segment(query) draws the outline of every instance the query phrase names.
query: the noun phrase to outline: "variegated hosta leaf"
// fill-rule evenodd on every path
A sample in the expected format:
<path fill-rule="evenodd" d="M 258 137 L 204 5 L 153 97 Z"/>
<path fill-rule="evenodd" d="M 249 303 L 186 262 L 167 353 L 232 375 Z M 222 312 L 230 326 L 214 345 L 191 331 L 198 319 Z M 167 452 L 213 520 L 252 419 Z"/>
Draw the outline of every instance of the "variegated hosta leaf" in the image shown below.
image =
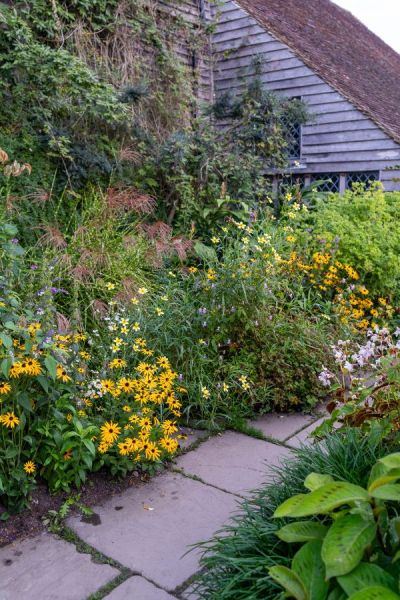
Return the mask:
<path fill-rule="evenodd" d="M 369 481 L 368 490 L 370 493 L 381 486 L 391 483 L 395 481 L 400 480 L 400 468 L 392 469 L 387 469 L 384 465 L 379 464 L 377 466 L 376 464 L 371 472 L 370 480 Z M 375 469 L 376 466 L 382 467 L 382 469 Z"/>
<path fill-rule="evenodd" d="M 274 566 L 269 569 L 269 574 L 271 578 L 284 588 L 287 593 L 293 598 L 297 600 L 309 600 L 307 593 L 301 580 L 298 575 L 288 568 L 283 566 Z"/>
<path fill-rule="evenodd" d="M 338 582 L 345 592 L 349 595 L 353 594 L 365 588 L 378 585 L 379 586 L 387 587 L 393 591 L 397 591 L 397 584 L 395 579 L 386 571 L 377 565 L 368 563 L 360 563 L 355 569 L 346 575 L 338 577 Z"/>
<path fill-rule="evenodd" d="M 308 475 L 304 481 L 304 485 L 308 490 L 313 491 L 321 487 L 326 484 L 334 482 L 333 477 L 329 475 L 325 475 L 313 472 Z"/>
<path fill-rule="evenodd" d="M 322 558 L 325 564 L 328 578 L 344 575 L 353 570 L 363 558 L 366 548 L 372 543 L 375 538 L 376 532 L 376 526 L 373 520 L 365 520 L 359 515 L 348 514 L 335 521 L 329 530 L 323 542 L 322 549 Z"/>
<path fill-rule="evenodd" d="M 326 600 L 330 583 L 326 579 L 325 566 L 322 560 L 321 555 L 322 541 L 315 540 L 307 543 L 297 552 L 292 561 L 292 569 L 299 577 L 302 581 L 306 590 L 309 600 Z"/>
<path fill-rule="evenodd" d="M 392 591 L 387 588 L 380 586 L 370 586 L 372 587 L 362 589 L 349 597 L 348 600 L 400 600 L 400 596 L 396 593 Z"/>
<path fill-rule="evenodd" d="M 356 485 L 344 482 L 335 482 L 324 485 L 307 495 L 303 494 L 297 495 L 287 500 L 277 508 L 273 517 L 299 517 L 308 516 L 316 514 L 327 514 L 333 510 L 343 505 L 359 501 L 369 501 L 369 496 L 366 490 Z"/>
<path fill-rule="evenodd" d="M 385 500 L 400 501 L 400 484 L 389 483 L 376 488 L 372 491 L 370 493 L 371 496 L 378 499 Z"/>
<path fill-rule="evenodd" d="M 315 521 L 301 521 L 299 522 L 289 524 L 281 528 L 276 534 L 280 539 L 288 543 L 305 542 L 313 540 L 319 540 L 323 539 L 327 532 L 327 527 Z"/>

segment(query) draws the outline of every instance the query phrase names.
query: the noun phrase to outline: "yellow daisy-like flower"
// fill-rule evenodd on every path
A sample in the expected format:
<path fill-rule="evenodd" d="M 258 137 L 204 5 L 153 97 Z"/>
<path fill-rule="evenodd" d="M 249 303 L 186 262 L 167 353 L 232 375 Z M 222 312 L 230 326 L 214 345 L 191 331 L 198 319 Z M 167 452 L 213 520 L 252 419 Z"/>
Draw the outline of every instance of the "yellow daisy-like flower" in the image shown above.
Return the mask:
<path fill-rule="evenodd" d="M 128 328 L 126 326 L 122 326 L 124 327 L 121 327 L 120 331 L 121 333 L 126 335 L 127 333 L 128 335 Z"/>
<path fill-rule="evenodd" d="M 140 426 L 143 430 L 147 432 L 151 430 L 152 426 L 152 423 L 150 418 L 145 417 L 139 420 L 141 421 L 139 422 Z"/>
<path fill-rule="evenodd" d="M 148 293 L 148 292 L 147 288 L 143 287 L 142 287 L 138 289 L 138 294 L 140 295 L 144 295 Z"/>
<path fill-rule="evenodd" d="M 153 461 L 158 460 L 161 454 L 160 451 L 154 443 L 149 441 L 144 440 L 141 445 L 141 450 L 144 451 L 145 455 L 146 458 Z"/>
<path fill-rule="evenodd" d="M 111 444 L 117 439 L 121 432 L 121 428 L 116 424 L 111 421 L 105 423 L 100 429 L 101 431 L 102 441 L 107 442 L 105 443 Z"/>
<path fill-rule="evenodd" d="M 170 364 L 169 359 L 163 356 L 157 359 L 157 364 L 158 364 L 160 368 L 167 369 L 171 368 L 170 367 Z"/>
<path fill-rule="evenodd" d="M 71 377 L 70 377 L 65 369 L 62 365 L 57 365 L 56 372 L 57 379 L 58 379 L 64 382 L 65 383 L 69 383 L 67 382 L 71 381 Z"/>
<path fill-rule="evenodd" d="M 5 382 L 0 382 L 0 395 L 4 395 L 8 394 L 11 390 L 11 386 L 9 383 Z"/>
<path fill-rule="evenodd" d="M 21 368 L 21 364 L 20 362 L 16 362 L 12 364 L 9 374 L 11 378 L 16 378 L 20 377 L 23 373 L 23 371 Z"/>
<path fill-rule="evenodd" d="M 118 444 L 119 453 L 121 456 L 125 456 L 129 454 L 131 452 L 130 448 L 131 446 L 129 438 L 126 440 Z"/>
<path fill-rule="evenodd" d="M 80 351 L 79 354 L 80 357 L 85 360 L 89 360 L 91 356 L 90 355 L 87 351 Z"/>
<path fill-rule="evenodd" d="M 115 284 L 114 284 L 110 282 L 108 282 L 107 284 L 106 282 L 105 288 L 106 286 L 107 290 L 112 291 L 115 289 Z"/>
<path fill-rule="evenodd" d="M 207 387 L 202 386 L 201 391 L 203 398 L 207 398 L 206 399 L 210 398 L 210 392 Z"/>
<path fill-rule="evenodd" d="M 158 316 L 162 316 L 164 315 L 164 311 L 160 308 L 158 306 L 155 310 L 155 311 Z"/>
<path fill-rule="evenodd" d="M 129 378 L 121 378 L 118 383 L 118 388 L 122 391 L 129 393 L 135 389 L 135 381 Z"/>
<path fill-rule="evenodd" d="M 136 332 L 140 331 L 140 324 L 137 322 L 135 322 L 132 326 L 132 330 Z"/>
<path fill-rule="evenodd" d="M 101 385 L 101 391 L 104 392 L 108 392 L 110 393 L 114 391 L 115 386 L 114 382 L 110 379 L 104 379 L 100 381 Z"/>
<path fill-rule="evenodd" d="M 109 450 L 110 444 L 102 440 L 98 446 L 98 450 L 100 454 L 104 454 L 105 453 Z"/>
<path fill-rule="evenodd" d="M 140 304 L 139 303 L 139 301 L 136 297 L 132 297 L 134 298 L 131 298 L 131 304 L 136 305 Z"/>
<path fill-rule="evenodd" d="M 171 454 L 175 453 L 178 447 L 178 442 L 175 440 L 171 438 L 165 437 L 160 440 L 160 444 L 164 450 L 165 450 L 170 454 Z"/>
<path fill-rule="evenodd" d="M 42 370 L 41 366 L 38 360 L 33 358 L 30 358 L 26 360 L 26 366 L 25 370 L 28 374 L 33 376 L 37 376 L 41 374 Z"/>
<path fill-rule="evenodd" d="M 30 460 L 26 462 L 25 461 L 24 467 L 23 465 L 24 471 L 28 474 L 32 474 L 35 472 L 36 468 L 36 466 L 34 462 Z"/>
<path fill-rule="evenodd" d="M 198 270 L 198 268 L 193 266 L 189 267 L 188 271 L 192 274 L 195 274 Z"/>
<path fill-rule="evenodd" d="M 176 425 L 173 421 L 169 420 L 165 420 L 163 424 L 162 423 L 162 428 L 165 435 L 168 436 L 178 431 L 178 429 Z"/>
<path fill-rule="evenodd" d="M 122 408 L 123 411 L 129 413 L 133 410 L 132 409 L 129 405 L 124 405 Z"/>
<path fill-rule="evenodd" d="M 109 363 L 109 367 L 112 369 L 114 369 L 126 367 L 127 364 L 125 360 L 120 358 L 115 358 Z"/>
<path fill-rule="evenodd" d="M 36 334 L 36 332 L 40 330 L 41 326 L 40 323 L 36 322 L 34 323 L 32 323 L 27 327 L 28 331 L 32 336 Z"/>
<path fill-rule="evenodd" d="M 12 429 L 17 426 L 20 422 L 19 418 L 14 414 L 15 413 L 11 411 L 4 414 L 5 415 L 0 415 L 0 422 L 6 427 Z"/>

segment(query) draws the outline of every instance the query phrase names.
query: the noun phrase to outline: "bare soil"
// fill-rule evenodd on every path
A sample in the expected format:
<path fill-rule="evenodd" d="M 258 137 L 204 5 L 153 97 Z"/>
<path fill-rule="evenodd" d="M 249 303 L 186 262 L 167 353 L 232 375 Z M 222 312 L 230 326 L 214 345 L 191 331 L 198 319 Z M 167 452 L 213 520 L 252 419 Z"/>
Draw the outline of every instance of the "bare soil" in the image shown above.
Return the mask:
<path fill-rule="evenodd" d="M 44 483 L 39 483 L 32 495 L 31 506 L 18 514 L 10 516 L 6 521 L 0 520 L 0 548 L 21 538 L 37 534 L 45 529 L 43 521 L 49 510 L 58 510 L 68 497 L 78 492 L 50 494 L 47 487 Z M 109 473 L 101 472 L 90 474 L 86 483 L 79 491 L 80 497 L 79 502 L 88 507 L 98 504 L 132 486 L 138 486 L 149 480 L 147 475 L 135 471 L 122 481 L 116 481 Z M 0 516 L 6 510 L 0 503 Z"/>

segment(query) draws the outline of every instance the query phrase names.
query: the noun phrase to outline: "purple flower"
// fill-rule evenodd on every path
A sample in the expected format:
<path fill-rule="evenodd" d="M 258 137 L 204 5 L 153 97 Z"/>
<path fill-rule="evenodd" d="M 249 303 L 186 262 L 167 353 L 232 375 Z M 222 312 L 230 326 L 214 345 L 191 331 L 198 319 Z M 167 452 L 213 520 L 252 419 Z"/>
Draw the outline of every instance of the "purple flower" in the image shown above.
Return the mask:
<path fill-rule="evenodd" d="M 20 243 L 18 242 L 20 241 L 16 238 L 12 238 L 11 241 L 11 243 L 16 244 Z"/>
<path fill-rule="evenodd" d="M 38 265 L 34 264 L 33 263 L 30 267 L 31 270 L 36 270 L 38 269 Z"/>

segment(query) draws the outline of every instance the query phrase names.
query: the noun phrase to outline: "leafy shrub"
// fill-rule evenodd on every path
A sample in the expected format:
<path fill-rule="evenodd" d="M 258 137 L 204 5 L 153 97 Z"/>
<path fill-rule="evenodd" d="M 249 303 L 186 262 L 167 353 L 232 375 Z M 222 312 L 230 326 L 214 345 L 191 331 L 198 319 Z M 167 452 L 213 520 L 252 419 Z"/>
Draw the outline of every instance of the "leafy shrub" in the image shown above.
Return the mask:
<path fill-rule="evenodd" d="M 400 478 L 400 453 L 393 453 L 379 459 L 371 470 L 367 488 L 344 481 L 336 481 L 332 476 L 311 472 L 305 480 L 303 485 L 310 493 L 296 495 L 288 499 L 275 510 L 274 519 L 312 517 L 312 520 L 302 520 L 284 525 L 275 533 L 281 540 L 298 545 L 304 543 L 293 557 L 290 569 L 286 566 L 274 566 L 269 569 L 270 576 L 283 587 L 288 594 L 298 600 L 310 599 L 325 600 L 328 596 L 358 599 L 378 597 L 389 600 L 398 600 L 400 568 L 397 563 L 399 555 L 400 538 L 398 534 L 397 504 L 400 497 L 400 486 L 397 482 Z"/>
<path fill-rule="evenodd" d="M 304 492 L 303 482 L 310 472 L 317 472 L 366 488 L 371 469 L 376 462 L 387 453 L 387 448 L 375 440 L 374 436 L 367 437 L 358 430 L 349 428 L 345 431 L 328 435 L 323 442 L 296 450 L 295 457 L 283 460 L 282 465 L 274 469 L 272 480 L 260 489 L 253 498 L 244 502 L 241 513 L 215 537 L 202 545 L 204 552 L 201 563 L 204 570 L 197 580 L 196 591 L 200 598 L 210 600 L 275 600 L 281 597 L 281 587 L 269 576 L 268 568 L 278 564 L 289 566 L 296 550 L 293 546 L 285 543 L 277 537 L 276 533 L 283 524 L 273 518 L 273 514 L 279 505 L 292 496 Z"/>
<path fill-rule="evenodd" d="M 253 227 L 237 222 L 223 228 L 218 236 L 213 236 L 213 248 L 196 244 L 197 251 L 203 255 L 203 264 L 171 271 L 159 281 L 156 292 L 149 294 L 144 301 L 135 296 L 137 319 L 146 336 L 158 350 L 168 356 L 182 376 L 188 388 L 187 415 L 205 420 L 213 425 L 249 415 L 255 411 L 266 412 L 272 410 L 309 409 L 318 401 L 323 390 L 318 378 L 321 361 L 326 353 L 326 337 L 333 328 L 328 320 L 317 321 L 312 315 L 315 308 L 312 297 L 305 299 L 300 279 L 288 279 L 272 261 L 277 252 L 270 235 L 263 231 L 263 226 L 268 227 L 267 223 L 255 223 Z"/>
<path fill-rule="evenodd" d="M 325 249 L 332 250 L 338 260 L 349 264 L 358 271 L 365 284 L 374 296 L 398 296 L 400 273 L 400 237 L 398 226 L 400 211 L 400 193 L 384 193 L 379 183 L 367 190 L 362 186 L 353 186 L 353 190 L 347 190 L 343 196 L 331 195 L 326 199 L 317 201 L 312 210 L 301 213 L 300 230 L 309 240 L 314 251 Z"/>

